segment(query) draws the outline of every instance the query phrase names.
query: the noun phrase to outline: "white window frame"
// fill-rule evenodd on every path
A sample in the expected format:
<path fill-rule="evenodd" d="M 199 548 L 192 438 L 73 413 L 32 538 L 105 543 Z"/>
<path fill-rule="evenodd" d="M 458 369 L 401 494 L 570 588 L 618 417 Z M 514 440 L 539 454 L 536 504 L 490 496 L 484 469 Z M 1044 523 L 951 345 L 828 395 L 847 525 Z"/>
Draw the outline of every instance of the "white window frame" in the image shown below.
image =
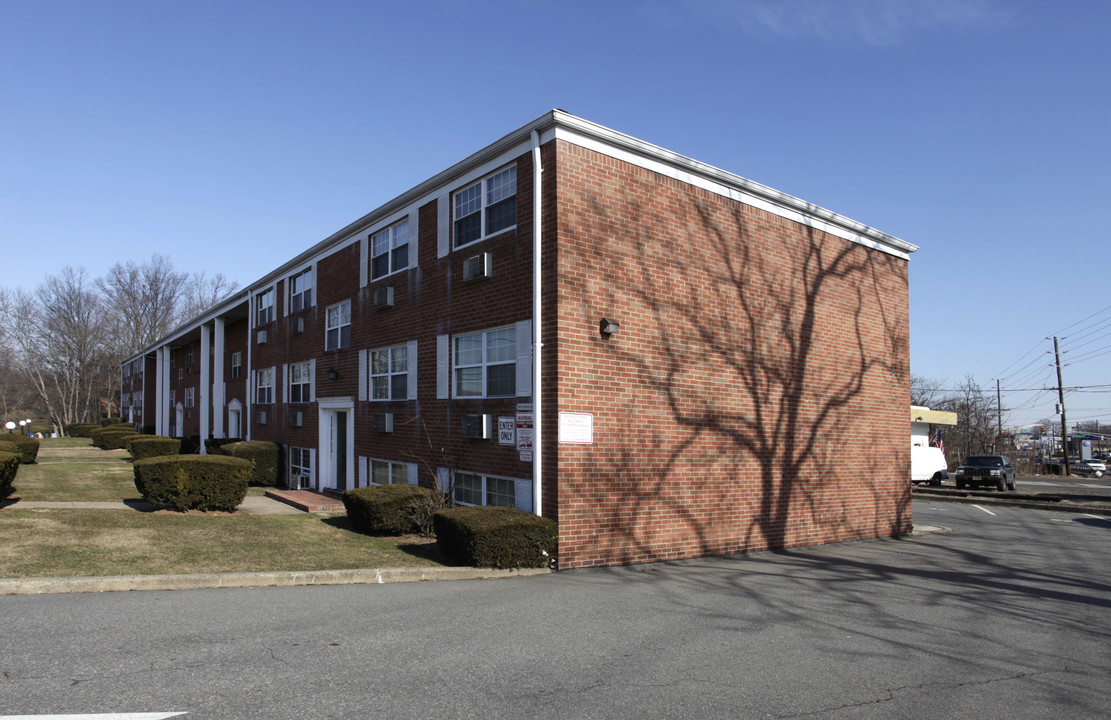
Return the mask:
<path fill-rule="evenodd" d="M 308 476 L 309 480 L 308 486 L 313 487 L 313 467 L 314 453 L 313 449 L 294 447 L 289 447 L 288 462 L 288 480 L 296 475 Z"/>
<path fill-rule="evenodd" d="M 408 463 L 371 458 L 366 458 L 367 464 L 367 484 L 371 486 L 378 486 L 386 484 L 417 484 L 416 465 L 412 463 Z M 390 479 L 390 483 L 381 483 L 375 482 L 376 470 L 384 467 Z"/>
<path fill-rule="evenodd" d="M 298 313 L 312 307 L 313 276 L 313 269 L 309 268 L 289 278 L 290 309 L 290 313 Z M 297 305 L 298 301 L 301 303 L 299 307 Z"/>
<path fill-rule="evenodd" d="M 327 307 L 326 312 L 325 351 L 332 351 L 349 348 L 351 343 L 350 335 L 351 331 L 351 300 L 346 300 Z"/>
<path fill-rule="evenodd" d="M 370 274 L 373 281 L 408 268 L 410 264 L 410 221 L 407 217 L 375 233 L 370 236 Z M 404 264 L 397 263 L 397 251 L 404 247 L 406 258 Z M 386 267 L 384 272 L 379 272 L 375 262 L 380 259 L 384 259 Z"/>
<path fill-rule="evenodd" d="M 410 397 L 409 383 L 414 380 L 410 376 L 409 344 L 401 344 L 392 346 L 370 350 L 368 354 L 368 384 L 367 395 L 369 400 L 378 402 L 406 400 Z M 394 381 L 395 377 L 405 377 L 405 391 L 399 395 L 394 394 Z M 387 366 L 385 372 L 376 372 L 376 357 L 385 353 Z M 379 396 L 376 381 L 385 381 L 386 397 Z M 404 366 L 398 369 L 396 363 L 396 357 L 399 351 L 404 354 Z"/>
<path fill-rule="evenodd" d="M 520 499 L 518 493 L 523 481 L 517 479 L 471 472 L 453 471 L 451 484 L 452 490 L 453 502 L 458 505 L 472 506 L 483 505 L 492 505 L 511 507 L 520 507 Z M 490 503 L 491 498 L 506 497 L 503 491 L 508 488 L 512 493 L 511 502 Z M 467 479 L 477 481 L 478 487 L 473 488 L 467 484 Z M 461 499 L 460 494 L 462 490 L 468 499 Z M 479 494 L 478 498 L 472 497 L 475 492 Z M 473 502 L 476 498 L 482 502 Z"/>
<path fill-rule="evenodd" d="M 231 378 L 236 379 L 240 378 L 242 373 L 242 351 L 236 351 L 231 354 Z"/>
<path fill-rule="evenodd" d="M 271 323 L 275 318 L 275 292 L 273 288 L 267 290 L 256 295 L 255 311 L 256 327 Z"/>
<path fill-rule="evenodd" d="M 184 388 L 184 408 L 191 408 L 195 407 L 195 388 L 191 387 Z"/>
<path fill-rule="evenodd" d="M 455 191 L 452 196 L 453 219 L 452 226 L 452 242 L 454 248 L 461 248 L 483 240 L 491 236 L 516 228 L 517 167 L 514 163 Z M 508 201 L 512 201 L 514 218 L 511 224 L 490 229 L 490 211 Z M 460 243 L 462 224 L 466 221 L 469 226 L 477 213 L 479 226 L 478 236 Z"/>
<path fill-rule="evenodd" d="M 287 402 L 299 404 L 312 402 L 314 376 L 313 378 L 314 363 L 310 360 L 288 364 L 287 381 Z M 295 385 L 299 391 L 300 399 L 294 399 L 294 389 Z"/>
<path fill-rule="evenodd" d="M 261 368 L 255 371 L 254 396 L 255 404 L 260 405 L 270 405 L 274 404 L 274 384 L 276 372 L 276 367 L 270 367 L 268 368 Z M 266 391 L 265 396 L 260 393 Z"/>
<path fill-rule="evenodd" d="M 475 398 L 504 397 L 513 397 L 517 395 L 516 391 L 517 353 L 516 349 L 517 335 L 515 326 L 511 325 L 476 332 L 456 335 L 452 337 L 452 371 L 451 380 L 453 397 L 470 399 Z M 508 392 L 491 395 L 489 391 L 490 369 L 504 366 L 512 367 L 513 377 Z M 477 337 L 481 338 L 481 360 L 477 362 L 461 362 L 460 342 Z M 471 392 L 463 393 L 461 387 L 463 374 L 472 375 L 475 370 L 479 370 L 481 377 L 481 390 L 477 393 Z M 490 347 L 491 339 L 509 340 L 512 344 L 506 357 L 495 360 L 490 360 L 491 351 Z"/>

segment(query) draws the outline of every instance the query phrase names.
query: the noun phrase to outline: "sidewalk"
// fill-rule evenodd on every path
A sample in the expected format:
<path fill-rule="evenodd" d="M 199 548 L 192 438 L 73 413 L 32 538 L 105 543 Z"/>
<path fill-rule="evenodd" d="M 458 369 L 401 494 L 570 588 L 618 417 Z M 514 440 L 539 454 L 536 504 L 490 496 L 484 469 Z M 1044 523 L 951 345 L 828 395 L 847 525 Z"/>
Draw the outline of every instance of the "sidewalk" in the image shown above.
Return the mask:
<path fill-rule="evenodd" d="M 136 499 L 117 502 L 76 502 L 24 501 L 17 498 L 0 502 L 0 508 L 29 509 L 59 508 L 66 509 L 100 509 L 104 510 L 127 509 L 150 512 L 159 508 L 148 502 Z M 276 514 L 301 514 L 305 511 L 270 497 L 258 496 L 247 496 L 239 506 L 238 511 L 251 515 Z"/>

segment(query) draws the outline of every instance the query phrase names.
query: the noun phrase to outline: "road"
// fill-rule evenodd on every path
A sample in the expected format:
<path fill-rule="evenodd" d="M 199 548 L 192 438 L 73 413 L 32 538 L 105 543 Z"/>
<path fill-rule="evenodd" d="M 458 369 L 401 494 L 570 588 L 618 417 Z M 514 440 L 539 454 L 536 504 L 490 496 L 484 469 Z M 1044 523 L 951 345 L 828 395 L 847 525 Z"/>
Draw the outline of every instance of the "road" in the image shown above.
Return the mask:
<path fill-rule="evenodd" d="M 739 718 L 924 719 L 1105 718 L 1111 705 L 1111 587 L 1106 559 L 1111 555 L 1111 520 L 1090 515 L 915 500 L 915 524 L 945 526 L 953 532 L 679 563 L 560 573 L 528 579 L 353 586 L 0 597 L 0 715 L 57 713 L 186 712 L 186 720 L 202 718 Z"/>
<path fill-rule="evenodd" d="M 1016 490 L 1021 493 L 1084 495 L 1098 497 L 1111 498 L 1111 475 L 1106 475 L 1100 478 L 1077 476 L 1066 477 L 1047 475 L 1040 476 L 1020 476 L 1015 478 Z M 950 478 L 942 483 L 942 487 L 949 488 L 955 488 L 955 482 L 950 474 Z M 981 488 L 990 492 L 991 488 Z M 923 484 L 917 487 L 929 487 Z"/>

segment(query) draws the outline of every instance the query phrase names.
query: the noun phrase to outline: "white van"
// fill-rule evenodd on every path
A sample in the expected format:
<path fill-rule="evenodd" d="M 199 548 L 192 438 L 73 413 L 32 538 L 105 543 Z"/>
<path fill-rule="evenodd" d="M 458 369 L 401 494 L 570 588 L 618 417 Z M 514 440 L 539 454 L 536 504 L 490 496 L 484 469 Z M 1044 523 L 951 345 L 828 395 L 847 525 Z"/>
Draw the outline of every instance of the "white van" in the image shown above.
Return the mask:
<path fill-rule="evenodd" d="M 948 479 L 947 464 L 943 452 L 940 448 L 922 443 L 912 442 L 911 453 L 911 483 L 927 482 L 931 485 L 940 485 L 943 480 Z"/>

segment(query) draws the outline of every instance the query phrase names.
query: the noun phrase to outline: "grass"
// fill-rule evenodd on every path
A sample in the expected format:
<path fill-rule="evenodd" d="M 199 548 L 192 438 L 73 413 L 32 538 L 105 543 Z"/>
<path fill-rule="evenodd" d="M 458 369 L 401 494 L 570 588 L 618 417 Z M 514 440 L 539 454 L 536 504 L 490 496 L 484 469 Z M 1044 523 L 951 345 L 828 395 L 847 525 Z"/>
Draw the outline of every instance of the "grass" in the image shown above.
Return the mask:
<path fill-rule="evenodd" d="M 345 516 L 303 515 L 191 514 L 129 510 L 19 509 L 18 504 L 0 510 L 0 577 L 48 577 L 338 569 L 438 565 L 434 546 L 423 541 L 372 537 L 350 530 Z M 21 466 L 16 478 L 14 495 L 29 501 L 116 501 L 138 497 L 124 451 L 104 451 L 92 448 L 87 439 L 81 444 L 44 439 L 37 464 Z"/>

